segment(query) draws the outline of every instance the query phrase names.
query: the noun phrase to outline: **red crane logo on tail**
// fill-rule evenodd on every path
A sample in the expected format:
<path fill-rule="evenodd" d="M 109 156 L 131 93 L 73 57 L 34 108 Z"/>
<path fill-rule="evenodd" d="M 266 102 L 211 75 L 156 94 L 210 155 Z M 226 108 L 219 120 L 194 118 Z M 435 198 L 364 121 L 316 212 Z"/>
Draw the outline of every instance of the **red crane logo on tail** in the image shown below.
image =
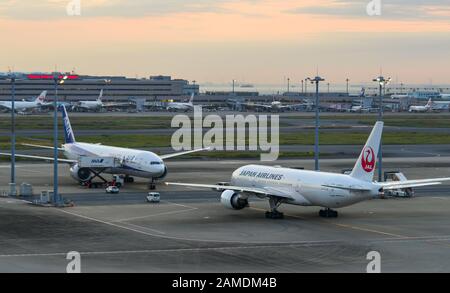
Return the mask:
<path fill-rule="evenodd" d="M 372 172 L 375 168 L 375 155 L 374 150 L 370 147 L 366 147 L 363 151 L 361 163 L 362 164 L 362 168 L 368 173 Z"/>

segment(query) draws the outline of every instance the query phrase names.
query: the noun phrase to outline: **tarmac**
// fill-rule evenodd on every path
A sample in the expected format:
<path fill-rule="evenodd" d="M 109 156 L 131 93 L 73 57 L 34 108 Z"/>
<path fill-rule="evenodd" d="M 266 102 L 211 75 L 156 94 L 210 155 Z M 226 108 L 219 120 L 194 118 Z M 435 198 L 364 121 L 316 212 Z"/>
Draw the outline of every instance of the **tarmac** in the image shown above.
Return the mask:
<path fill-rule="evenodd" d="M 229 210 L 220 204 L 220 193 L 208 190 L 157 185 L 162 199 L 160 204 L 145 203 L 146 180 L 137 179 L 136 183 L 126 185 L 119 195 L 106 195 L 103 189 L 85 189 L 70 178 L 67 165 L 60 165 L 60 190 L 64 197 L 74 201 L 75 206 L 70 208 L 46 208 L 30 205 L 27 198 L 0 198 L 0 272 L 65 272 L 69 261 L 65 259 L 68 252 L 77 250 L 81 255 L 81 272 L 355 272 L 365 272 L 368 264 L 367 254 L 374 250 L 381 254 L 381 272 L 450 272 L 450 185 L 444 185 L 417 189 L 415 198 L 376 199 L 338 210 L 340 216 L 335 219 L 324 219 L 317 216 L 320 208 L 282 205 L 280 209 L 287 217 L 283 220 L 269 220 L 264 217 L 264 212 L 268 207 L 267 201 L 255 199 L 250 202 L 250 208 L 239 211 Z M 169 174 L 165 181 L 179 182 L 214 183 L 229 180 L 232 171 L 239 166 L 253 162 L 247 160 L 215 161 L 168 161 Z M 421 158 L 386 158 L 385 170 L 401 170 L 409 179 L 439 177 L 450 177 L 450 156 Z M 33 183 L 35 193 L 52 188 L 52 164 L 27 164 L 19 162 L 17 168 L 18 182 Z M 352 167 L 355 159 L 323 159 L 321 163 L 322 170 L 336 172 Z M 287 160 L 271 163 L 284 166 L 311 169 L 314 163 L 310 160 Z M 6 190 L 10 171 L 8 164 L 0 164 L 0 190 Z"/>

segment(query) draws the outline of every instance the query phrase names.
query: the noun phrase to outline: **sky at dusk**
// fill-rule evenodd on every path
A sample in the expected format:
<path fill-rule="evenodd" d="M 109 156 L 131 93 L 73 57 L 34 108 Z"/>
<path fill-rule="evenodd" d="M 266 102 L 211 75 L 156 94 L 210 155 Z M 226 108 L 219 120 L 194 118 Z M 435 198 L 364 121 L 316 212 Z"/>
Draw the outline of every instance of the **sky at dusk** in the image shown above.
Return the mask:
<path fill-rule="evenodd" d="M 59 71 L 75 70 L 81 74 L 102 74 L 146 77 L 157 74 L 165 74 L 200 82 L 226 82 L 235 79 L 258 84 L 269 83 L 282 83 L 287 76 L 296 81 L 315 74 L 317 69 L 329 82 L 344 83 L 345 77 L 358 82 L 369 81 L 383 70 L 384 74 L 404 83 L 450 83 L 450 0 L 381 0 L 381 16 L 369 16 L 365 9 L 370 0 L 238 0 L 81 0 L 81 16 L 69 16 L 66 10 L 69 0 L 0 0 L 0 24 L 1 46 L 0 71 L 7 71 L 9 67 L 17 71 L 53 71 L 56 65 Z"/>

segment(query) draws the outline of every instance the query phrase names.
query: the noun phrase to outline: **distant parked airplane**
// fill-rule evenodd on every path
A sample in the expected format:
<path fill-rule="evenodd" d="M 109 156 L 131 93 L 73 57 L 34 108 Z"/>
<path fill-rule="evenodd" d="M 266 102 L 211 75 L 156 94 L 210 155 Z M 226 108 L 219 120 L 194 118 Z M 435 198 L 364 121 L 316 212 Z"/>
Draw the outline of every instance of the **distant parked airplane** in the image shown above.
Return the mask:
<path fill-rule="evenodd" d="M 410 106 L 409 111 L 410 112 L 427 112 L 431 110 L 433 103 L 431 97 L 428 102 L 425 106 Z"/>
<path fill-rule="evenodd" d="M 25 101 L 16 101 L 14 107 L 16 112 L 24 112 L 28 110 L 40 108 L 44 103 L 46 98 L 47 92 L 48 91 L 44 91 L 35 99 L 36 100 L 31 102 Z M 0 101 L 0 107 L 8 109 L 10 112 L 12 109 L 12 101 Z"/>
<path fill-rule="evenodd" d="M 189 101 L 187 103 L 179 102 L 174 102 L 168 103 L 167 107 L 165 108 L 169 111 L 182 111 L 186 112 L 190 111 L 194 109 L 193 100 L 194 102 L 194 93 L 192 93 L 192 94 Z"/>

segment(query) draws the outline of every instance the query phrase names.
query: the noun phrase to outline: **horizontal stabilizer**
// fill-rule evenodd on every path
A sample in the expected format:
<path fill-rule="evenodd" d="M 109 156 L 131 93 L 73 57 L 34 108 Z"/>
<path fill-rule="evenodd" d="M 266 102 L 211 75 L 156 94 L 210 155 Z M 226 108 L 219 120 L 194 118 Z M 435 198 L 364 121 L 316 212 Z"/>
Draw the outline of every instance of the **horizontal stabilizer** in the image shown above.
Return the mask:
<path fill-rule="evenodd" d="M 49 149 L 53 150 L 54 148 L 55 147 L 45 146 L 32 144 L 22 143 L 20 145 L 32 147 L 45 149 Z M 58 148 L 59 151 L 64 151 L 64 149 L 62 148 Z"/>
<path fill-rule="evenodd" d="M 443 183 L 439 182 L 435 182 L 433 183 L 426 183 L 410 185 L 397 185 L 385 187 L 382 189 L 386 190 L 390 190 L 405 189 L 415 187 L 422 187 L 429 186 L 440 185 Z"/>
<path fill-rule="evenodd" d="M 450 181 L 450 178 L 435 178 L 431 179 L 415 180 L 399 181 L 383 183 L 380 183 L 383 189 L 387 190 L 391 190 L 408 188 L 419 187 L 442 184 L 442 182 Z"/>

